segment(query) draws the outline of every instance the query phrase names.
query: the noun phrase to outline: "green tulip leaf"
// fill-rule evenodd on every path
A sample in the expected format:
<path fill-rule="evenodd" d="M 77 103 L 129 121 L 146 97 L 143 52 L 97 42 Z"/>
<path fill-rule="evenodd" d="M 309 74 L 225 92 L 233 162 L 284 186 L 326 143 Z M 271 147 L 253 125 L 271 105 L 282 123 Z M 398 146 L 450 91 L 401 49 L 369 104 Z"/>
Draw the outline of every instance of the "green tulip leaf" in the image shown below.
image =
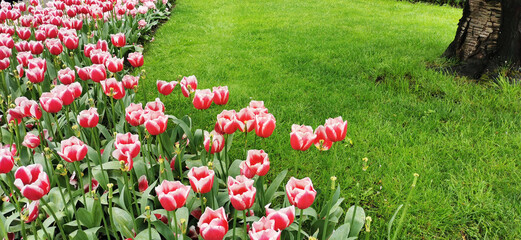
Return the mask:
<path fill-rule="evenodd" d="M 272 181 L 270 185 L 266 191 L 264 200 L 265 200 L 266 203 L 272 202 L 273 199 L 276 191 L 277 191 L 280 186 L 282 182 L 285 178 L 288 171 L 287 172 L 287 169 L 277 175 L 277 177 Z"/>
<path fill-rule="evenodd" d="M 114 224 L 117 230 L 123 234 L 126 238 L 131 238 L 134 236 L 132 230 L 131 230 L 133 225 L 132 221 L 134 220 L 128 212 L 120 208 L 114 207 L 112 208 L 113 212 L 112 217 L 113 215 Z"/>
<path fill-rule="evenodd" d="M 355 207 L 353 204 L 348 210 L 346 214 L 345 220 L 345 224 L 349 224 L 350 226 L 349 237 L 354 237 L 358 236 L 365 223 L 365 213 L 363 208 L 359 206 L 356 206 L 356 215 L 355 212 Z M 354 214 L 354 220 L 352 223 L 353 217 Z"/>

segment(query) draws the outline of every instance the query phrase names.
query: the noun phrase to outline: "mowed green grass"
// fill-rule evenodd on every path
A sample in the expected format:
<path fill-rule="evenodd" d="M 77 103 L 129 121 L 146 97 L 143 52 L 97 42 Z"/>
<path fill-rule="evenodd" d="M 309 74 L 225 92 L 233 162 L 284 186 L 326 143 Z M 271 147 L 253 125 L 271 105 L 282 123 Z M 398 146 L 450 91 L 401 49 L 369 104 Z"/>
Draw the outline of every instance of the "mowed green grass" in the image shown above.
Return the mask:
<path fill-rule="evenodd" d="M 435 71 L 425 66 L 443 62 L 438 58 L 453 39 L 462 9 L 384 0 L 179 0 L 170 20 L 157 30 L 154 42 L 148 45 L 145 56 L 147 79 L 143 82 L 149 101 L 157 95 L 155 80 L 175 80 L 178 75 L 196 75 L 201 89 L 226 84 L 230 90 L 230 103 L 223 107 L 213 105 L 209 110 L 196 111 L 188 100 L 181 97 L 178 86 L 172 95 L 162 98 L 170 114 L 177 116 L 190 115 L 196 128 L 213 129 L 216 115 L 224 109 L 240 110 L 252 100 L 263 100 L 278 121 L 274 135 L 264 141 L 258 141 L 256 145 L 269 153 L 272 167 L 271 177 L 284 169 L 289 169 L 289 175 L 301 178 L 309 175 L 318 190 L 330 187 L 330 176 L 337 176 L 347 206 L 354 204 L 356 194 L 360 195 L 362 206 L 372 218 L 371 239 L 385 238 L 387 225 L 397 207 L 404 203 L 415 172 L 420 175 L 406 222 L 406 239 L 521 239 L 521 152 L 521 92 L 518 87 L 507 86 L 506 91 L 490 84 L 483 85 Z M 290 147 L 289 136 L 292 124 L 306 124 L 315 128 L 328 118 L 341 116 L 349 122 L 348 135 L 354 145 L 340 144 L 334 147 L 339 152 L 336 159 L 333 151 L 319 152 L 314 148 L 304 152 L 296 152 Z M 244 159 L 243 150 L 244 138 L 242 134 L 236 134 L 232 155 L 233 159 Z M 363 157 L 369 158 L 367 172 L 362 169 Z"/>

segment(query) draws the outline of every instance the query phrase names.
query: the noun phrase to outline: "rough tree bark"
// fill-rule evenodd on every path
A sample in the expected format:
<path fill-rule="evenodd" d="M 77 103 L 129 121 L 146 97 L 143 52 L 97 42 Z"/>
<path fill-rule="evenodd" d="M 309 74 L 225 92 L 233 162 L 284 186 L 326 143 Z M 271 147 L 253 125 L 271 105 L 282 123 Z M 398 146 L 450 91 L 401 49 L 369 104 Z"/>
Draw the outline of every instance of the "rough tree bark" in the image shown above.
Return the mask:
<path fill-rule="evenodd" d="M 521 0 L 469 0 L 465 5 L 463 11 L 463 17 L 459 20 L 458 29 L 454 41 L 450 44 L 444 55 L 445 57 L 452 58 L 459 60 L 460 64 L 453 69 L 460 74 L 478 79 L 483 74 L 488 71 L 492 71 L 496 68 L 507 63 L 516 66 L 521 66 Z"/>

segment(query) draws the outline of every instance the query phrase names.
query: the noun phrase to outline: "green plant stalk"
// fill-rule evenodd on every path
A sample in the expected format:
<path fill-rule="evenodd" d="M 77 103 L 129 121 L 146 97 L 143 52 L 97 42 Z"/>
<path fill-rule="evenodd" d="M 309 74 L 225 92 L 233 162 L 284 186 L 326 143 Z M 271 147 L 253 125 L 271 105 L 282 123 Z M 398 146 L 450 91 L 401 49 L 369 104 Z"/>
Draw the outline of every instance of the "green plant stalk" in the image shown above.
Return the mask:
<path fill-rule="evenodd" d="M 237 211 L 238 210 L 234 209 L 233 225 L 233 233 L 232 237 L 233 235 L 232 239 L 235 240 L 236 233 L 236 229 L 237 215 Z"/>
<path fill-rule="evenodd" d="M 150 164 L 149 163 L 147 160 L 146 154 L 145 154 L 140 151 L 140 153 L 142 156 L 142 158 L 145 164 L 145 173 L 147 177 L 147 179 L 151 179 L 151 175 L 150 177 L 148 170 Z M 142 131 L 140 126 L 137 126 L 139 137 L 140 140 L 143 139 L 142 136 Z"/>
<path fill-rule="evenodd" d="M 54 138 L 52 139 L 56 139 L 56 134 L 54 133 L 51 121 L 52 118 L 50 117 L 50 113 L 44 111 L 45 113 L 43 114 L 46 122 L 48 126 L 48 132 L 50 132 L 50 136 Z M 43 135 L 44 135 L 43 131 L 42 134 Z"/>
<path fill-rule="evenodd" d="M 75 209 L 74 200 L 72 193 L 72 192 L 68 183 L 69 179 L 69 178 L 66 174 L 65 176 L 65 182 L 66 188 L 69 194 L 70 199 L 70 203 L 72 207 L 72 209 Z M 59 180 L 57 184 L 58 186 L 59 188 Z M 79 223 L 78 221 L 78 225 L 79 227 Z M 71 216 L 72 218 L 72 215 Z"/>
<path fill-rule="evenodd" d="M 296 240 L 301 240 L 300 235 L 301 235 L 301 231 L 303 222 L 303 209 L 300 209 L 300 218 L 299 225 L 298 229 L 297 236 Z"/>
<path fill-rule="evenodd" d="M 68 221 L 70 221 L 69 215 L 70 215 L 69 211 L 68 210 L 67 203 L 65 199 L 64 195 L 59 186 L 59 183 L 58 186 L 58 190 L 62 199 L 62 200 L 64 203 L 65 214 Z M 71 200 L 72 202 L 72 199 Z"/>
<path fill-rule="evenodd" d="M 199 193 L 200 195 L 201 211 L 204 212 L 205 209 L 204 198 L 202 193 Z"/>
<path fill-rule="evenodd" d="M 134 186 L 134 183 L 132 174 L 130 174 L 132 172 L 129 172 L 130 181 L 130 186 L 131 190 L 130 188 L 133 197 L 134 207 L 135 207 L 137 212 L 139 213 L 138 200 L 137 202 L 136 194 Z"/>
<path fill-rule="evenodd" d="M 177 240 L 178 236 L 178 226 L 177 221 L 176 212 L 174 209 L 173 213 L 174 217 L 174 231 L 175 237 Z"/>
<path fill-rule="evenodd" d="M 123 174 L 126 182 L 127 189 L 130 190 L 130 194 L 133 194 L 133 185 L 131 185 L 129 179 L 128 172 L 124 171 L 123 170 Z M 129 208 L 132 216 L 134 219 L 135 215 L 134 210 L 131 204 Z M 138 229 L 135 221 L 133 219 L 133 226 L 136 231 Z M 129 202 L 132 202 L 132 199 L 128 199 L 131 201 Z"/>
<path fill-rule="evenodd" d="M 120 100 L 119 100 L 123 116 L 125 115 L 125 109 L 123 101 L 123 99 L 122 99 Z M 124 121 L 124 128 L 126 132 L 129 132 L 128 125 L 126 121 Z"/>
<path fill-rule="evenodd" d="M 151 222 L 151 214 L 150 209 L 147 209 L 147 219 L 148 231 L 149 239 L 152 239 Z"/>
<path fill-rule="evenodd" d="M 355 203 L 353 211 L 353 215 L 351 219 L 351 224 L 353 224 L 355 219 L 355 217 L 357 213 L 357 205 L 359 200 L 360 188 L 359 190 L 359 185 L 358 183 L 356 184 L 357 188 Z"/>
<path fill-rule="evenodd" d="M 169 227 L 173 230 L 174 234 L 174 239 L 178 240 L 177 239 L 177 233 L 176 228 L 172 227 L 172 217 L 170 211 L 167 211 L 167 217 L 169 221 Z M 175 214 L 175 211 L 174 212 Z"/>
<path fill-rule="evenodd" d="M 98 143 L 98 141 L 96 137 L 95 129 L 93 128 L 91 128 L 91 132 L 92 138 L 95 143 L 96 147 L 96 150 L 98 154 L 101 171 L 103 178 L 105 178 L 105 172 L 103 168 L 103 164 L 102 157 L 101 153 L 100 148 L 101 143 Z M 108 180 L 109 182 L 108 175 L 106 180 L 108 184 Z M 99 134 L 98 135 L 99 137 Z"/>
<path fill-rule="evenodd" d="M 51 239 L 51 238 L 48 233 L 46 229 L 43 225 L 40 219 L 38 218 L 36 218 L 37 223 L 39 224 L 42 230 L 43 230 L 45 235 L 47 239 Z"/>
<path fill-rule="evenodd" d="M 74 162 L 74 164 L 73 164 L 77 172 L 77 176 L 79 180 L 80 186 L 78 188 L 82 194 L 83 199 L 83 203 L 85 207 L 86 205 L 86 198 L 85 193 L 82 188 L 83 188 L 84 184 L 83 183 L 82 177 L 82 173 L 79 166 L 78 162 Z"/>
<path fill-rule="evenodd" d="M 26 236 L 25 223 L 21 218 L 21 211 L 20 204 L 16 196 L 17 195 L 21 197 L 22 196 L 18 189 L 14 185 L 14 174 L 11 172 L 10 171 L 7 175 L 8 179 L 7 183 L 11 189 L 12 199 L 14 200 L 16 209 L 19 212 L 20 216 L 20 220 L 22 229 L 22 233 L 23 239 L 27 239 Z"/>
<path fill-rule="evenodd" d="M 411 189 L 408 195 L 405 206 L 400 218 L 397 229 L 396 230 L 392 239 L 394 240 L 398 239 L 398 238 L 403 227 L 404 221 L 405 221 L 405 217 L 407 213 L 414 190 L 415 189 L 418 177 L 418 176 L 416 173 L 414 176 L 413 184 L 411 185 Z"/>
<path fill-rule="evenodd" d="M 243 229 L 244 227 L 244 231 L 247 235 L 247 211 L 249 211 L 249 209 L 245 209 L 247 210 L 243 210 L 244 220 Z"/>
<path fill-rule="evenodd" d="M 248 137 L 247 139 L 248 135 L 247 126 L 245 126 L 246 130 L 245 128 L 245 136 L 244 134 L 245 138 L 244 149 L 244 154 L 247 154 L 247 145 Z"/>
<path fill-rule="evenodd" d="M 48 209 L 55 221 L 58 221 L 58 219 L 52 208 L 50 208 L 50 207 L 44 199 L 43 198 L 39 200 L 44 204 L 44 206 Z M 62 236 L 64 240 L 68 239 L 62 227 L 62 225 L 56 222 L 55 222 L 59 229 Z"/>
<path fill-rule="evenodd" d="M 114 99 L 113 97 L 109 97 L 111 102 L 111 106 L 112 118 L 113 128 L 116 129 L 116 120 L 114 106 Z"/>
<path fill-rule="evenodd" d="M 118 236 L 117 235 L 114 228 L 115 228 L 115 225 L 113 219 L 112 203 L 113 193 L 112 185 L 110 184 L 108 184 L 109 192 L 108 198 L 109 204 L 108 206 L 109 210 L 109 220 L 113 229 L 114 233 L 114 236 Z"/>
<path fill-rule="evenodd" d="M 61 139 L 64 139 L 64 137 L 59 126 L 57 115 L 58 114 L 54 114 L 54 118 L 56 123 L 57 131 L 61 141 Z"/>
<path fill-rule="evenodd" d="M 326 213 L 324 225 L 322 235 L 322 239 L 328 239 L 326 238 L 327 232 L 329 219 L 330 205 L 330 201 L 327 201 L 326 206 Z M 332 196 L 333 196 L 332 194 L 330 200 L 331 198 L 332 200 Z M 335 193 L 331 193 L 333 194 Z"/>
<path fill-rule="evenodd" d="M 222 162 L 224 161 L 221 161 L 221 158 L 219 153 L 217 153 L 217 160 L 218 158 L 220 165 L 219 163 L 221 170 L 221 178 L 223 178 L 225 174 L 225 172 Z M 227 178 L 224 178 L 225 182 Z"/>
<path fill-rule="evenodd" d="M 35 240 L 38 240 L 38 235 L 36 227 L 36 221 L 32 221 L 34 222 L 30 225 L 32 225 L 32 229 L 34 236 Z"/>
<path fill-rule="evenodd" d="M 105 214 L 102 214 L 102 218 L 103 224 L 105 228 L 105 231 L 107 236 L 107 240 L 110 240 L 110 234 L 107 222 L 105 218 Z"/>
<path fill-rule="evenodd" d="M 92 191 L 92 171 L 91 167 L 90 160 L 88 157 L 88 153 L 85 158 L 87 163 L 88 169 L 88 184 L 89 194 L 93 194 L 91 193 Z"/>
<path fill-rule="evenodd" d="M 176 159 L 178 163 L 180 181 L 182 182 L 183 178 L 182 161 L 182 160 L 184 156 L 184 148 L 181 148 L 179 156 L 176 156 Z M 177 159 L 178 158 L 180 159 Z"/>
<path fill-rule="evenodd" d="M 261 184 L 261 186 L 259 190 L 260 195 L 258 200 L 259 200 L 260 210 L 264 216 L 265 212 L 265 207 L 264 209 L 265 204 L 265 200 L 264 183 L 264 176 L 259 176 L 259 180 Z"/>

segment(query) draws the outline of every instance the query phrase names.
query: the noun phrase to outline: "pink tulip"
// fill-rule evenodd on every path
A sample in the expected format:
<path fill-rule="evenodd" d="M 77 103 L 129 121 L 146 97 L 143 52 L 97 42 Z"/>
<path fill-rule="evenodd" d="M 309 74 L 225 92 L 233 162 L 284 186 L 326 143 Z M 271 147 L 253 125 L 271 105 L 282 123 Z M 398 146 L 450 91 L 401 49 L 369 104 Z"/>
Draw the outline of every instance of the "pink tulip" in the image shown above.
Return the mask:
<path fill-rule="evenodd" d="M 223 135 L 219 133 L 214 130 L 210 134 L 206 131 L 204 131 L 204 146 L 207 152 L 210 152 L 211 155 L 212 154 L 221 152 L 223 150 L 225 145 L 225 141 Z M 211 151 L 210 151 L 210 147 L 211 147 Z"/>
<path fill-rule="evenodd" d="M 255 201 L 256 189 L 257 188 L 253 187 L 254 180 L 246 178 L 245 176 L 239 175 L 235 179 L 230 176 L 228 178 L 228 194 L 230 198 L 231 203 L 236 210 L 240 211 L 248 209 L 252 207 Z"/>
<path fill-rule="evenodd" d="M 47 69 L 46 60 L 41 58 L 33 58 L 28 61 L 28 68 L 31 69 L 37 68 L 41 69 L 45 72 Z"/>
<path fill-rule="evenodd" d="M 169 82 L 161 80 L 157 80 L 156 84 L 157 86 L 158 92 L 165 96 L 170 94 L 178 83 L 177 81 L 173 81 Z"/>
<path fill-rule="evenodd" d="M 9 48 L 5 46 L 0 46 L 0 59 L 8 58 L 12 56 L 12 50 Z"/>
<path fill-rule="evenodd" d="M 18 63 L 23 65 L 24 67 L 28 66 L 28 61 L 33 58 L 33 57 L 30 52 L 19 52 L 17 56 L 16 56 Z"/>
<path fill-rule="evenodd" d="M 18 37 L 23 40 L 28 40 L 31 36 L 31 30 L 29 28 L 25 27 L 18 27 L 16 30 Z"/>
<path fill-rule="evenodd" d="M 105 65 L 106 61 L 110 58 L 111 58 L 111 54 L 105 51 L 103 51 L 99 49 L 94 49 L 90 51 L 90 58 L 93 64 L 101 64 Z"/>
<path fill-rule="evenodd" d="M 251 229 L 249 233 L 249 236 L 251 240 L 279 240 L 280 238 L 281 233 L 279 230 L 275 230 L 273 229 L 274 223 L 275 222 L 264 217 L 262 217 L 258 222 L 254 222 Z"/>
<path fill-rule="evenodd" d="M 57 152 L 65 161 L 70 162 L 74 162 L 83 160 L 87 154 L 88 150 L 87 145 L 86 145 L 80 140 L 74 136 L 68 139 L 64 140 L 61 141 L 61 151 Z"/>
<path fill-rule="evenodd" d="M 188 174 L 188 178 L 190 182 L 190 184 L 194 192 L 204 194 L 209 192 L 212 188 L 214 180 L 214 176 L 215 174 L 213 170 L 209 170 L 207 166 L 203 166 L 201 167 L 195 167 L 191 168 Z"/>
<path fill-rule="evenodd" d="M 38 55 L 42 53 L 44 49 L 44 47 L 42 43 L 38 41 L 30 41 L 29 44 L 29 48 L 31 53 L 35 55 Z"/>
<path fill-rule="evenodd" d="M 77 49 L 79 45 L 79 37 L 75 35 L 71 34 L 70 34 L 63 37 L 63 43 L 67 49 L 72 50 Z"/>
<path fill-rule="evenodd" d="M 142 107 L 142 103 L 137 104 L 131 103 L 125 110 L 125 118 L 128 123 L 133 126 L 138 126 L 144 124 L 145 120 L 144 116 L 145 112 Z"/>
<path fill-rule="evenodd" d="M 305 209 L 311 206 L 314 200 L 317 193 L 313 187 L 311 179 L 307 177 L 300 180 L 293 177 L 292 176 L 286 185 L 286 192 L 289 202 L 296 207 L 300 209 Z"/>
<path fill-rule="evenodd" d="M 140 67 L 144 64 L 144 59 L 142 53 L 138 52 L 134 52 L 129 54 L 127 59 L 130 64 L 135 68 Z"/>
<path fill-rule="evenodd" d="M 238 127 L 241 132 L 250 132 L 255 129 L 255 115 L 251 108 L 247 107 L 242 109 L 238 112 L 236 116 L 238 121 Z"/>
<path fill-rule="evenodd" d="M 195 96 L 194 94 L 193 104 L 196 109 L 202 110 L 207 109 L 211 106 L 213 100 L 214 94 L 209 90 L 211 89 L 204 89 L 202 90 L 195 90 Z"/>
<path fill-rule="evenodd" d="M 222 240 L 228 231 L 228 223 L 226 214 L 223 206 L 216 210 L 213 210 L 208 207 L 207 206 L 204 212 L 199 220 L 198 225 L 200 232 L 201 237 L 205 240 Z"/>
<path fill-rule="evenodd" d="M 107 75 L 105 66 L 102 64 L 94 64 L 89 67 L 90 71 L 89 78 L 93 80 L 92 81 L 96 82 L 100 82 L 107 79 Z"/>
<path fill-rule="evenodd" d="M 73 93 L 74 99 L 76 99 L 80 97 L 82 93 L 82 89 L 83 91 L 81 84 L 78 82 L 73 82 L 67 86 L 69 90 Z"/>
<path fill-rule="evenodd" d="M 68 67 L 64 69 L 58 71 L 58 78 L 60 82 L 66 85 L 73 83 L 75 80 L 75 72 L 69 68 Z"/>
<path fill-rule="evenodd" d="M 125 90 L 123 86 L 122 82 L 118 82 L 115 78 L 110 78 L 100 82 L 102 86 L 104 92 L 107 96 L 112 97 L 117 100 L 122 99 L 125 95 Z M 91 71 L 91 76 L 93 76 L 93 75 L 94 70 L 92 73 Z"/>
<path fill-rule="evenodd" d="M 104 40 L 100 39 L 99 39 L 96 45 L 96 48 L 104 52 L 107 52 L 108 50 L 108 42 Z"/>
<path fill-rule="evenodd" d="M 10 149 L 0 149 L 0 174 L 4 174 L 7 173 L 11 171 L 14 165 L 14 161 L 13 154 L 8 150 Z"/>
<path fill-rule="evenodd" d="M 118 48 L 124 47 L 126 44 L 126 38 L 124 33 L 118 33 L 116 34 L 111 34 L 111 41 L 114 46 Z"/>
<path fill-rule="evenodd" d="M 247 159 L 240 164 L 240 173 L 248 178 L 252 178 L 256 175 L 259 176 L 263 176 L 267 174 L 270 168 L 270 164 L 268 154 L 263 151 L 265 150 L 249 150 L 248 153 Z"/>
<path fill-rule="evenodd" d="M 47 36 L 45 31 L 43 30 L 36 30 L 35 33 L 35 40 L 38 41 L 42 42 L 46 40 Z"/>
<path fill-rule="evenodd" d="M 347 130 L 347 121 L 343 121 L 342 117 L 340 116 L 336 118 L 331 118 L 327 119 L 324 125 L 325 129 L 326 127 L 326 132 L 327 136 L 330 141 L 335 142 L 341 141 L 345 139 Z"/>
<path fill-rule="evenodd" d="M 26 204 L 26 206 L 22 208 L 22 219 L 23 219 L 25 223 L 30 223 L 35 220 L 38 216 L 39 212 L 39 202 L 38 200 L 36 201 L 31 201 L 30 203 Z"/>
<path fill-rule="evenodd" d="M 256 116 L 257 115 L 261 113 L 268 113 L 268 109 L 264 106 L 264 102 L 262 101 L 257 101 L 251 100 L 249 106 Z"/>
<path fill-rule="evenodd" d="M 165 112 L 165 107 L 164 105 L 159 98 L 156 98 L 154 102 L 148 102 L 145 107 L 146 110 L 151 111 Z"/>
<path fill-rule="evenodd" d="M 276 122 L 275 117 L 271 114 L 262 112 L 257 115 L 256 114 L 255 122 L 256 124 L 255 129 L 255 133 L 260 137 L 266 138 L 270 136 L 273 132 L 276 126 Z"/>
<path fill-rule="evenodd" d="M 105 65 L 109 71 L 114 73 L 119 72 L 123 70 L 123 59 L 122 59 L 115 57 L 110 57 L 112 58 L 108 58 L 105 62 Z"/>
<path fill-rule="evenodd" d="M 45 41 L 45 44 L 47 48 L 52 55 L 59 55 L 63 50 L 63 46 L 60 41 L 59 39 L 50 38 Z"/>
<path fill-rule="evenodd" d="M 26 70 L 26 74 L 29 81 L 35 84 L 42 82 L 43 82 L 45 74 L 45 70 L 38 68 L 30 68 Z M 0 67 L 1 69 L 1 65 Z"/>
<path fill-rule="evenodd" d="M 91 51 L 97 49 L 96 45 L 94 44 L 86 44 L 84 47 L 84 55 L 89 58 L 90 58 L 90 55 Z"/>
<path fill-rule="evenodd" d="M 127 158 L 127 154 L 130 158 L 134 158 L 139 155 L 140 150 L 141 148 L 141 144 L 139 140 L 139 136 L 128 133 L 124 134 L 118 133 L 115 140 L 114 145 L 114 150 L 111 155 L 119 161 L 123 161 Z"/>
<path fill-rule="evenodd" d="M 74 97 L 74 92 L 69 88 L 65 85 L 59 85 L 57 86 L 51 90 L 51 93 L 58 97 L 62 100 L 62 104 L 65 106 L 71 105 L 75 98 Z"/>
<path fill-rule="evenodd" d="M 217 121 L 215 125 L 215 131 L 220 133 L 223 134 L 233 134 L 239 127 L 239 122 L 237 118 L 235 110 L 224 110 L 219 114 L 217 116 Z"/>
<path fill-rule="evenodd" d="M 17 169 L 15 173 L 15 179 L 14 184 L 21 192 L 23 196 L 30 200 L 35 201 L 40 199 L 47 194 L 50 190 L 50 184 L 48 176 L 43 170 L 42 165 L 38 164 L 34 164 L 26 166 L 22 166 Z"/>
<path fill-rule="evenodd" d="M 147 178 L 145 175 L 142 175 L 138 180 L 138 186 L 139 192 L 143 192 L 146 191 L 146 190 L 149 186 Z"/>
<path fill-rule="evenodd" d="M 323 126 L 321 125 L 316 128 L 314 134 L 315 132 L 316 137 L 314 141 L 314 144 L 318 150 L 322 151 L 326 151 L 330 149 L 332 145 L 332 141 L 329 140 L 326 133 L 326 128 Z"/>
<path fill-rule="evenodd" d="M 77 117 L 77 122 L 78 120 L 79 125 L 85 128 L 91 128 L 96 127 L 99 121 L 99 115 L 97 111 L 97 108 L 88 108 L 90 109 L 81 111 Z"/>
<path fill-rule="evenodd" d="M 279 210 L 270 209 L 268 204 L 266 207 L 266 215 L 267 219 L 274 221 L 274 224 L 273 229 L 278 231 L 282 231 L 288 227 L 292 224 L 295 218 L 295 206 L 286 207 Z"/>
<path fill-rule="evenodd" d="M 166 211 L 174 211 L 179 208 L 183 207 L 185 204 L 190 191 L 190 187 L 184 185 L 178 181 L 170 181 L 164 180 L 159 186 L 155 187 L 155 189 L 158 199 L 162 206 Z"/>
<path fill-rule="evenodd" d="M 139 80 L 139 76 L 126 75 L 122 78 L 122 82 L 125 89 L 134 89 L 137 85 L 138 87 Z"/>
<path fill-rule="evenodd" d="M 219 87 L 213 87 L 212 92 L 213 90 L 214 98 L 215 99 L 213 99 L 216 105 L 224 105 L 228 103 L 229 97 L 229 93 L 228 88 L 227 86 L 221 87 L 221 86 Z"/>
<path fill-rule="evenodd" d="M 99 187 L 99 183 L 96 179 L 92 178 L 91 181 L 90 185 L 91 191 L 97 191 L 95 190 Z M 84 187 L 84 192 L 87 193 L 89 192 L 89 184 L 87 183 L 88 184 L 84 184 L 83 189 Z"/>
<path fill-rule="evenodd" d="M 38 136 L 34 134 L 29 132 L 29 134 L 28 132 L 24 138 L 24 142 L 23 140 L 22 145 L 31 149 L 33 149 L 39 146 L 40 142 L 39 136 Z"/>
<path fill-rule="evenodd" d="M 75 66 L 76 72 L 77 72 L 80 79 L 84 81 L 88 80 L 92 77 L 90 76 L 91 68 L 89 66 L 81 68 L 80 68 L 77 66 Z"/>
<path fill-rule="evenodd" d="M 168 119 L 167 115 L 166 117 L 162 112 L 153 111 L 146 114 L 146 118 L 145 125 L 147 131 L 152 135 L 158 135 L 166 131 Z"/>
<path fill-rule="evenodd" d="M 197 88 L 197 80 L 195 76 L 193 75 L 188 77 L 183 77 L 183 78 L 180 83 L 181 87 L 182 93 L 185 97 L 189 97 L 190 93 L 194 92 Z"/>
<path fill-rule="evenodd" d="M 8 144 L 2 146 L 0 143 L 0 149 L 2 149 L 6 150 L 10 152 L 12 156 L 16 156 L 17 154 L 17 148 L 16 144 L 13 143 L 12 145 Z"/>
<path fill-rule="evenodd" d="M 29 117 L 37 119 L 40 119 L 42 116 L 42 112 L 37 102 L 33 100 L 26 100 L 22 101 L 18 104 L 20 107 L 25 117 Z"/>
<path fill-rule="evenodd" d="M 40 104 L 44 111 L 48 112 L 49 113 L 55 113 L 59 112 L 62 108 L 63 107 L 63 103 L 61 99 L 53 94 L 49 92 L 45 92 L 47 93 L 42 93 L 39 100 L 40 100 Z"/>
<path fill-rule="evenodd" d="M 299 125 L 293 124 L 292 127 L 292 131 L 290 134 L 290 142 L 293 149 L 302 151 L 306 151 L 313 144 L 316 137 L 311 126 Z"/>
<path fill-rule="evenodd" d="M 17 107 L 8 110 L 8 115 L 7 120 L 9 123 L 13 121 L 17 122 L 14 124 L 19 124 L 21 123 L 24 116 L 24 115 L 21 108 L 19 106 L 15 106 Z"/>
<path fill-rule="evenodd" d="M 4 70 L 8 68 L 10 65 L 10 58 L 3 58 L 5 59 L 0 59 L 0 70 Z"/>

